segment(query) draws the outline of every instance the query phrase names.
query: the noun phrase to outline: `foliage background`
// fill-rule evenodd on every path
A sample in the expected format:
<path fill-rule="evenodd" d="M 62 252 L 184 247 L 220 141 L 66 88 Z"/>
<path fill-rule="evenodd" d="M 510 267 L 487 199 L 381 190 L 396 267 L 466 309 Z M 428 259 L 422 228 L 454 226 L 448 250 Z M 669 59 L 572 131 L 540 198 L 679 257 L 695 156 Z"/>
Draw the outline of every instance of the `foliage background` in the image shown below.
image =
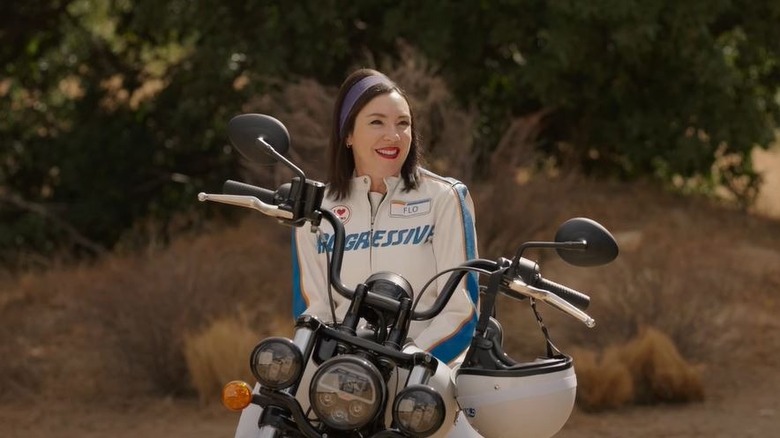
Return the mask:
<path fill-rule="evenodd" d="M 560 436 L 601 437 L 630 430 L 633 436 L 767 436 L 776 431 L 779 339 L 780 223 L 689 195 L 724 196 L 735 205 L 748 207 L 758 185 L 749 150 L 766 146 L 777 124 L 777 6 L 770 2 L 572 1 L 417 2 L 274 2 L 33 0 L 0 5 L 0 357 L 0 436 L 228 436 L 235 428 L 235 416 L 197 409 L 194 392 L 208 402 L 222 382 L 245 371 L 246 350 L 259 338 L 289 332 L 289 233 L 265 217 L 225 215 L 236 210 L 195 203 L 196 191 L 216 191 L 226 177 L 272 186 L 290 178 L 277 168 L 251 166 L 236 159 L 226 142 L 225 122 L 239 112 L 265 112 L 282 119 L 293 135 L 292 159 L 318 179 L 332 101 L 338 83 L 354 66 L 378 66 L 410 91 L 432 169 L 467 180 L 477 203 L 480 255 L 491 258 L 509 254 L 521 241 L 549 238 L 558 222 L 575 215 L 595 217 L 613 231 L 622 249 L 618 261 L 602 268 L 577 270 L 544 253 L 534 254 L 546 276 L 592 294 L 593 331 L 546 308 L 541 309 L 559 347 L 576 355 L 580 403 L 601 397 L 616 412 L 573 416 Z M 609 366 L 622 345 L 651 326 L 673 341 L 642 362 L 625 355 L 632 375 L 656 376 L 662 391 L 683 376 L 703 385 L 704 401 L 690 405 L 626 407 L 616 387 L 632 377 Z M 521 303 L 501 302 L 509 354 L 518 359 L 533 357 L 542 345 L 535 320 Z M 675 368 L 676 350 L 696 367 Z M 700 386 L 689 389 L 689 400 L 701 397 Z M 777 198 L 763 197 L 771 209 L 780 207 Z"/>
<path fill-rule="evenodd" d="M 40 266 L 53 255 L 72 257 L 143 247 L 151 240 L 166 243 L 175 233 L 198 228 L 214 211 L 192 202 L 197 191 L 216 188 L 239 165 L 226 144 L 225 126 L 230 117 L 245 111 L 251 99 L 281 91 L 283 84 L 312 80 L 333 88 L 356 66 L 380 66 L 391 70 L 417 52 L 455 95 L 451 105 L 476 113 L 464 157 L 475 163 L 461 179 L 484 180 L 491 174 L 490 157 L 516 118 L 537 117 L 539 126 L 532 140 L 542 162 L 615 179 L 650 179 L 679 190 L 710 193 L 719 188 L 744 207 L 755 198 L 760 182 L 750 159 L 750 150 L 769 146 L 779 119 L 780 3 L 774 1 L 718 0 L 671 1 L 577 0 L 425 1 L 252 0 L 229 2 L 209 0 L 36 0 L 3 3 L 0 13 L 0 260 L 11 268 Z M 432 146 L 442 141 L 434 128 L 426 139 Z M 295 139 L 312 133 L 292 132 Z"/>

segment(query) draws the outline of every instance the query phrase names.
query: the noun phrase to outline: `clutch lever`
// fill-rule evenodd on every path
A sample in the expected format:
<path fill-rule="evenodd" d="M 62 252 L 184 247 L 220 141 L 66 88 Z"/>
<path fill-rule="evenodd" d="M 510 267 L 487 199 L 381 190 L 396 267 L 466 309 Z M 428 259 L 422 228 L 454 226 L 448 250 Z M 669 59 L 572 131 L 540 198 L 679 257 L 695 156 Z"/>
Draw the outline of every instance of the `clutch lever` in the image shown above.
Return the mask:
<path fill-rule="evenodd" d="M 266 203 L 253 196 L 217 194 L 210 194 L 202 192 L 198 194 L 198 200 L 202 202 L 209 201 L 248 208 L 258 211 L 268 216 L 276 218 L 292 220 L 294 216 L 292 212 L 284 210 L 275 205 Z"/>

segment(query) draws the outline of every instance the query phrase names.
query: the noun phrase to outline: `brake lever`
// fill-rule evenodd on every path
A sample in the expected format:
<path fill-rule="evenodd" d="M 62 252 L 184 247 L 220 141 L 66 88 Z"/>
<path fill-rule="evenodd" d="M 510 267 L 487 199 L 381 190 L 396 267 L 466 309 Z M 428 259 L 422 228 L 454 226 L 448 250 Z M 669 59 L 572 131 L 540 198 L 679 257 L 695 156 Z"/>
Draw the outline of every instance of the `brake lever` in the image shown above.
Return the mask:
<path fill-rule="evenodd" d="M 549 291 L 528 285 L 520 280 L 515 279 L 508 283 L 508 287 L 513 291 L 527 297 L 535 299 L 546 303 L 560 310 L 581 321 L 589 328 L 593 328 L 596 324 L 595 320 L 587 314 L 562 298 Z"/>

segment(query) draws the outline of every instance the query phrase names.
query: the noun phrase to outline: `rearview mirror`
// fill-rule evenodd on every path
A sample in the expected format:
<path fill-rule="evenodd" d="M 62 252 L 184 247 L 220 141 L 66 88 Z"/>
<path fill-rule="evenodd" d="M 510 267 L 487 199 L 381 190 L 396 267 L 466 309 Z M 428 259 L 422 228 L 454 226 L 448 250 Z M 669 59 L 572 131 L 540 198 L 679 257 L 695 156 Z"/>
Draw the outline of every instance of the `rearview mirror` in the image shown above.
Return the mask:
<path fill-rule="evenodd" d="M 261 114 L 244 114 L 233 117 L 228 124 L 228 136 L 233 146 L 245 159 L 255 163 L 269 163 L 276 160 L 268 153 L 266 148 L 259 139 L 271 146 L 279 155 L 283 155 L 289 150 L 290 137 L 286 127 L 278 120 L 270 116 Z"/>
<path fill-rule="evenodd" d="M 609 231 L 597 222 L 587 218 L 573 218 L 563 223 L 559 228 L 555 236 L 556 243 L 581 241 L 586 243 L 586 247 L 582 249 L 556 248 L 558 255 L 566 262 L 573 265 L 583 267 L 604 265 L 614 260 L 619 252 L 617 243 Z"/>

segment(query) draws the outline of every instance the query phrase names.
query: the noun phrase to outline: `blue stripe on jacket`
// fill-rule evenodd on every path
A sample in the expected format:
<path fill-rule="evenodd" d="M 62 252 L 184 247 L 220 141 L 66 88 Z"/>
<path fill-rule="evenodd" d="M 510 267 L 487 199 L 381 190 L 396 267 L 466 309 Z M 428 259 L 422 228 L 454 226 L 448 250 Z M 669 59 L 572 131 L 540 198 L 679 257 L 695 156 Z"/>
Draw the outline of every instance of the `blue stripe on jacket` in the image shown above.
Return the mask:
<path fill-rule="evenodd" d="M 292 231 L 291 248 L 292 259 L 293 291 L 293 304 L 292 308 L 293 312 L 293 318 L 296 319 L 306 310 L 307 304 L 302 291 L 302 282 L 298 254 L 298 250 L 296 238 L 296 232 L 294 228 Z"/>
<path fill-rule="evenodd" d="M 458 332 L 445 341 L 434 348 L 431 353 L 440 360 L 448 364 L 467 349 L 469 345 L 477 324 L 477 317 L 476 312 L 472 312 L 470 320 L 459 329 Z M 470 211 L 467 207 L 466 196 L 467 198 L 467 187 L 461 183 L 454 180 L 450 180 L 454 185 L 460 202 L 463 226 L 464 226 L 463 233 L 465 241 L 466 258 L 469 260 L 476 258 L 476 238 L 474 234 L 474 221 Z M 472 302 L 476 305 L 479 297 L 478 278 L 476 273 L 468 272 L 466 280 L 466 286 L 467 292 Z"/>

